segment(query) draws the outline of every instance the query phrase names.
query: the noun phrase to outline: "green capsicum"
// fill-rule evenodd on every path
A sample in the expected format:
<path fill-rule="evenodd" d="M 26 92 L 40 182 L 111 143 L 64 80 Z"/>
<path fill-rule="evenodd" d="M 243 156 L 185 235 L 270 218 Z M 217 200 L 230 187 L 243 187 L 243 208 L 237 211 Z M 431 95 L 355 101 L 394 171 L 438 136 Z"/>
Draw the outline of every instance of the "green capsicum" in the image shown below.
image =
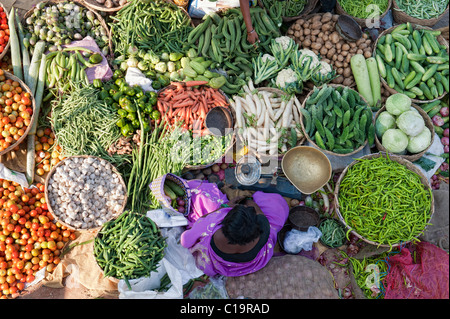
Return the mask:
<path fill-rule="evenodd" d="M 122 71 L 120 69 L 116 69 L 118 70 L 115 70 L 113 74 L 112 79 L 115 80 L 124 76 Z"/>
<path fill-rule="evenodd" d="M 156 90 L 159 90 L 162 86 L 160 82 L 158 81 L 152 81 L 152 88 Z"/>
<path fill-rule="evenodd" d="M 135 129 L 140 128 L 140 123 L 138 119 L 136 119 L 132 121 L 132 127 Z"/>
<path fill-rule="evenodd" d="M 93 86 L 96 88 L 101 88 L 103 87 L 103 83 L 101 79 L 94 79 L 93 82 Z"/>
<path fill-rule="evenodd" d="M 137 119 L 137 115 L 136 112 L 132 112 L 128 113 L 128 114 L 126 118 L 131 121 L 133 121 Z"/>
<path fill-rule="evenodd" d="M 150 113 L 150 117 L 154 120 L 156 120 L 160 119 L 161 115 L 159 111 L 157 110 L 153 110 L 151 114 Z"/>
<path fill-rule="evenodd" d="M 125 126 L 127 122 L 125 119 L 126 118 L 122 118 L 120 119 L 116 122 L 116 125 L 121 128 Z"/>
<path fill-rule="evenodd" d="M 128 112 L 123 109 L 119 109 L 117 112 L 122 118 L 127 116 L 128 114 Z"/>
<path fill-rule="evenodd" d="M 104 89 L 99 93 L 99 97 L 101 100 L 105 100 L 105 98 L 110 97 L 110 95 L 108 91 Z"/>
<path fill-rule="evenodd" d="M 121 129 L 121 131 L 122 135 L 126 137 L 132 134 L 134 130 L 133 129 L 132 125 L 129 123 L 125 124 Z"/>
<path fill-rule="evenodd" d="M 102 62 L 103 58 L 100 53 L 95 53 L 89 57 L 89 62 L 93 64 L 97 64 L 101 62 Z"/>
<path fill-rule="evenodd" d="M 124 79 L 123 78 L 119 78 L 117 79 L 116 79 L 114 83 L 120 88 L 124 82 L 125 83 L 126 83 Z"/>
<path fill-rule="evenodd" d="M 114 100 L 110 97 L 109 96 L 105 98 L 104 101 L 107 105 L 112 105 L 114 102 Z"/>
<path fill-rule="evenodd" d="M 112 97 L 114 101 L 119 102 L 119 101 L 123 94 L 123 92 L 119 91 L 117 91 Z"/>

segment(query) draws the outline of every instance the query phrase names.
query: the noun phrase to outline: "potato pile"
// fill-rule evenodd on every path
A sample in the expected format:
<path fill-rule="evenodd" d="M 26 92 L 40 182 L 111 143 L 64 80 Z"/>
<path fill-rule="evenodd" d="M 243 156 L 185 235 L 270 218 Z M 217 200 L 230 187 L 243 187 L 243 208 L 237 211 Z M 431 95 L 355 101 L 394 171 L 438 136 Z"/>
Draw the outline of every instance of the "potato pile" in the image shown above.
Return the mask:
<path fill-rule="evenodd" d="M 334 15 L 330 12 L 321 14 L 315 14 L 308 19 L 300 18 L 288 29 L 287 34 L 290 37 L 304 49 L 310 49 L 316 54 L 320 56 L 322 60 L 332 65 L 336 70 L 339 76 L 331 82 L 348 86 L 355 84 L 350 65 L 350 60 L 353 55 L 358 54 L 362 54 L 367 58 L 372 57 L 372 42 L 368 35 L 364 33 L 362 38 L 355 42 L 345 40 L 338 32 L 335 27 L 339 15 Z"/>

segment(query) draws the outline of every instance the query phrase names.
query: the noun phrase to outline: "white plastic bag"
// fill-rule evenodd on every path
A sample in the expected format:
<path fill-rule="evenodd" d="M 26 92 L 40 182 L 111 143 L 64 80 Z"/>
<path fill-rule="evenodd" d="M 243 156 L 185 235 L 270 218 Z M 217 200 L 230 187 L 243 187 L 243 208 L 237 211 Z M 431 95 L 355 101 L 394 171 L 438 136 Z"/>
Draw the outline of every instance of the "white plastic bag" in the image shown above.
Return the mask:
<path fill-rule="evenodd" d="M 10 181 L 15 182 L 19 184 L 24 188 L 29 188 L 29 184 L 25 175 L 25 174 L 8 169 L 3 163 L 0 163 L 0 178 L 3 179 Z"/>
<path fill-rule="evenodd" d="M 137 85 L 141 87 L 144 92 L 151 91 L 156 92 L 156 91 L 152 86 L 152 80 L 146 77 L 138 68 L 130 67 L 127 70 L 125 77 L 125 81 L 129 86 L 133 86 Z"/>
<path fill-rule="evenodd" d="M 182 276 L 178 269 L 165 258 L 163 258 L 156 272 L 153 272 L 150 277 L 144 277 L 137 279 L 133 279 L 129 280 L 131 291 L 124 280 L 120 280 L 118 284 L 119 298 L 122 299 L 183 299 L 183 289 Z M 171 285 L 167 291 L 162 292 L 158 292 L 158 288 L 160 288 L 161 280 L 166 273 L 170 279 Z"/>
<path fill-rule="evenodd" d="M 310 226 L 306 232 L 300 231 L 296 229 L 292 229 L 286 233 L 283 243 L 284 250 L 288 253 L 293 254 L 297 254 L 303 249 L 306 251 L 310 251 L 314 242 L 317 242 L 322 235 L 321 231 L 316 227 Z"/>

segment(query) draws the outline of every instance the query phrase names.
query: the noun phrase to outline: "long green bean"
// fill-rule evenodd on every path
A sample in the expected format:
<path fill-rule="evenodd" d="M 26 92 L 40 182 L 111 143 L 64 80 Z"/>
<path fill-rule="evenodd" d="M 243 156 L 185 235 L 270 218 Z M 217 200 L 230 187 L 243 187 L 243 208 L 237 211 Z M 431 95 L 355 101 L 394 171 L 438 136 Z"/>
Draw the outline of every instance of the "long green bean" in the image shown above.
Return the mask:
<path fill-rule="evenodd" d="M 357 163 L 349 168 L 341 182 L 338 198 L 342 216 L 347 226 L 366 239 L 384 245 L 391 245 L 403 242 L 415 241 L 428 224 L 431 215 L 432 191 L 424 187 L 419 176 L 402 165 L 386 156 L 380 156 L 372 159 L 359 159 Z"/>
<path fill-rule="evenodd" d="M 449 2 L 448 0 L 423 0 L 419 1 L 405 0 L 397 0 L 396 2 L 400 10 L 412 17 L 419 19 L 430 19 L 435 18 L 442 14 L 448 6 Z"/>
<path fill-rule="evenodd" d="M 387 10 L 389 1 L 387 0 L 364 0 L 360 1 L 350 0 L 338 0 L 340 5 L 345 12 L 354 17 L 362 19 L 365 19 L 375 14 L 380 15 Z"/>

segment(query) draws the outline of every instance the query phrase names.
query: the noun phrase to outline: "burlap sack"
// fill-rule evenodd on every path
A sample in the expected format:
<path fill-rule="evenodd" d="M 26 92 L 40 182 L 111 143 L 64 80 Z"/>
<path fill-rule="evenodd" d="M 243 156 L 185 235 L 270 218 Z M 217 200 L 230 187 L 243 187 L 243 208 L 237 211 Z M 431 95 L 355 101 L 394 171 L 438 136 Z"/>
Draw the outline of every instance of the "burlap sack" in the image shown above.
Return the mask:
<path fill-rule="evenodd" d="M 239 277 L 229 277 L 226 281 L 226 288 L 230 298 L 236 298 L 242 296 L 246 298 L 257 299 L 339 299 L 338 294 L 334 286 L 333 278 L 327 269 L 315 261 L 305 257 L 296 255 L 274 256 L 265 267 L 254 273 Z"/>

